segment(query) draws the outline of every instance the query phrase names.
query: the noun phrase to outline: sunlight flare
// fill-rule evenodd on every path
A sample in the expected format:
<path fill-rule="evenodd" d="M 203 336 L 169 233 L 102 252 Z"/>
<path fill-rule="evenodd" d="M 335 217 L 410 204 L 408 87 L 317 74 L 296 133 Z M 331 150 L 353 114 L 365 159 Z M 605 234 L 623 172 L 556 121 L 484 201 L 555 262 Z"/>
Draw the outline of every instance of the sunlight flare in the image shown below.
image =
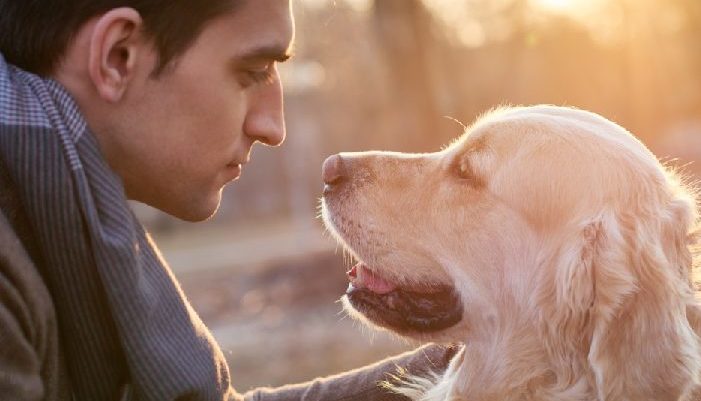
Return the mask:
<path fill-rule="evenodd" d="M 577 9 L 581 8 L 583 1 L 581 0 L 531 0 L 534 6 L 545 11 L 558 12 L 563 12 L 568 13 L 577 11 Z"/>

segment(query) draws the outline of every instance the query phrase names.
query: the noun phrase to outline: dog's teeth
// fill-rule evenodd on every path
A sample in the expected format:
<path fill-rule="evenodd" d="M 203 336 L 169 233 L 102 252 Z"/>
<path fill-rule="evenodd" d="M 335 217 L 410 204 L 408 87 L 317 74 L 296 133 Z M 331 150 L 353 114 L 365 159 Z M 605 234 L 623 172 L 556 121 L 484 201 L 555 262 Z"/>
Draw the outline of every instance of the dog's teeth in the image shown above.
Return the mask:
<path fill-rule="evenodd" d="M 351 269 L 346 272 L 347 275 L 350 280 L 357 278 L 357 271 L 356 266 L 353 266 Z"/>
<path fill-rule="evenodd" d="M 385 296 L 385 301 L 388 307 L 393 310 L 396 310 L 398 305 L 397 306 L 398 300 L 398 294 L 395 292 L 391 292 Z"/>

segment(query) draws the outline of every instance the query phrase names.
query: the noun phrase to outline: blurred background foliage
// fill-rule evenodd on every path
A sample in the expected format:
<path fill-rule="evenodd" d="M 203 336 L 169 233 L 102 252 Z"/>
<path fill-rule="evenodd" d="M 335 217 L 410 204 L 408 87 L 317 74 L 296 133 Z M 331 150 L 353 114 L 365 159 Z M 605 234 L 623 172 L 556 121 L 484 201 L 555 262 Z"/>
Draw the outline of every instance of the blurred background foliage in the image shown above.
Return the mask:
<path fill-rule="evenodd" d="M 257 147 L 240 180 L 227 188 L 218 215 L 209 221 L 195 225 L 179 221 L 135 203 L 137 213 L 153 234 L 196 307 L 230 356 L 235 385 L 241 390 L 257 385 L 278 385 L 357 366 L 410 347 L 385 335 L 371 335 L 342 317 L 336 299 L 344 292 L 345 280 L 341 253 L 324 233 L 316 214 L 321 189 L 320 166 L 325 157 L 336 152 L 378 149 L 411 152 L 434 152 L 462 133 L 461 122 L 467 125 L 482 113 L 496 106 L 544 103 L 573 106 L 597 112 L 629 129 L 666 162 L 681 164 L 691 174 L 701 172 L 693 162 L 701 158 L 701 0 L 294 0 L 297 29 L 295 59 L 280 67 L 285 91 L 288 138 L 281 148 Z"/>

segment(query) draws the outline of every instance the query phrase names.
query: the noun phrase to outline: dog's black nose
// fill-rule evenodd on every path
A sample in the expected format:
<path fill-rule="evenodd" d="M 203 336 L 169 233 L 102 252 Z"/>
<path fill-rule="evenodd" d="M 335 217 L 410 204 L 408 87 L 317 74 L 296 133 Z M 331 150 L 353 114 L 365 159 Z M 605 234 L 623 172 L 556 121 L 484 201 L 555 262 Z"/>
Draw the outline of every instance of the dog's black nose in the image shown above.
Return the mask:
<path fill-rule="evenodd" d="M 343 160 L 340 155 L 336 154 L 328 157 L 324 162 L 322 166 L 322 179 L 326 185 L 330 185 L 338 182 L 343 176 Z"/>

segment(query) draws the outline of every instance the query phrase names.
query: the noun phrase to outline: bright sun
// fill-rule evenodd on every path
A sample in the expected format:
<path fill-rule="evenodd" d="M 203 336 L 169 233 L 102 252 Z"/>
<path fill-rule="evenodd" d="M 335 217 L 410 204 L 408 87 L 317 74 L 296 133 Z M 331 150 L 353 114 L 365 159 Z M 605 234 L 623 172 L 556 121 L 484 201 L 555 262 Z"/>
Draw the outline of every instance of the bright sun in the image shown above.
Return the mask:
<path fill-rule="evenodd" d="M 581 5 L 581 0 L 533 0 L 534 5 L 545 10 L 550 11 L 562 12 L 567 11 L 572 11 L 577 8 Z"/>

